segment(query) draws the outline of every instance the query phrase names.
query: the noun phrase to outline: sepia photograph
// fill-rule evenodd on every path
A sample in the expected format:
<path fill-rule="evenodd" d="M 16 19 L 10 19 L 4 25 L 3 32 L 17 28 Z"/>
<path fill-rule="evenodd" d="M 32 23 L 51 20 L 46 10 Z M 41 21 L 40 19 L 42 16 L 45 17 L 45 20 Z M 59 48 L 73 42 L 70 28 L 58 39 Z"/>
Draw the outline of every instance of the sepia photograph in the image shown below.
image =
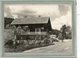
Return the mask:
<path fill-rule="evenodd" d="M 4 52 L 13 53 L 36 53 L 34 54 L 41 53 L 51 53 L 55 54 L 55 53 L 72 55 L 73 51 L 73 41 L 72 32 L 73 34 L 72 27 L 72 5 L 70 4 L 4 4 Z"/>

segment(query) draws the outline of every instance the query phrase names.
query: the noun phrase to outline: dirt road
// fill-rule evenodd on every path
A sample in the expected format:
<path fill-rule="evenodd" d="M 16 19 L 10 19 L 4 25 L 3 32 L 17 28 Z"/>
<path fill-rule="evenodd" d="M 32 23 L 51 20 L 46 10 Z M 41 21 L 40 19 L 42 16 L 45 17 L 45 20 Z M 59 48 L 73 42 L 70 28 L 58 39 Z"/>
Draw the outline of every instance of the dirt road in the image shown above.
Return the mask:
<path fill-rule="evenodd" d="M 37 48 L 29 50 L 24 51 L 23 53 L 64 53 L 71 54 L 72 52 L 72 40 L 64 40 L 63 44 L 61 41 L 57 42 L 53 42 L 56 44 L 54 45 L 52 45 L 44 47 Z"/>

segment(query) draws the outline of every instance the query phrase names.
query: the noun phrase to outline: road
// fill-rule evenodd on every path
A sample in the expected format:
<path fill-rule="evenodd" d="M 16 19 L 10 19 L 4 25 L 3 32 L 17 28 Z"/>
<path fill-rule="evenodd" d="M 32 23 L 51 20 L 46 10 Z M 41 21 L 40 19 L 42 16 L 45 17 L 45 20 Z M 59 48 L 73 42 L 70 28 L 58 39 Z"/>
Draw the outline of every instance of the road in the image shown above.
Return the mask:
<path fill-rule="evenodd" d="M 65 53 L 69 54 L 70 53 L 71 55 L 72 51 L 72 40 L 64 40 L 63 44 L 61 41 L 57 42 L 53 42 L 56 44 L 54 45 L 47 46 L 45 47 L 41 47 L 29 50 L 24 51 L 23 53 Z"/>

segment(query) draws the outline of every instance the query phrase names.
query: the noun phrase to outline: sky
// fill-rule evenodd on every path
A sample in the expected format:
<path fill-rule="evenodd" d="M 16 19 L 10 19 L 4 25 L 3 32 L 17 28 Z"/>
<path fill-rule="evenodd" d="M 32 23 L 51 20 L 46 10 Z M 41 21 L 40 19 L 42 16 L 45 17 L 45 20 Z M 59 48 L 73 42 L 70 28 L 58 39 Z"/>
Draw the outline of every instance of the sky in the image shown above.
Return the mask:
<path fill-rule="evenodd" d="M 72 5 L 68 4 L 7 4 L 9 5 L 4 5 L 4 16 L 12 17 L 17 18 L 17 15 L 26 15 L 39 16 L 39 15 L 45 17 L 50 17 L 51 23 L 51 25 L 53 29 L 57 29 L 60 30 L 61 26 L 65 24 L 68 26 L 72 26 Z"/>

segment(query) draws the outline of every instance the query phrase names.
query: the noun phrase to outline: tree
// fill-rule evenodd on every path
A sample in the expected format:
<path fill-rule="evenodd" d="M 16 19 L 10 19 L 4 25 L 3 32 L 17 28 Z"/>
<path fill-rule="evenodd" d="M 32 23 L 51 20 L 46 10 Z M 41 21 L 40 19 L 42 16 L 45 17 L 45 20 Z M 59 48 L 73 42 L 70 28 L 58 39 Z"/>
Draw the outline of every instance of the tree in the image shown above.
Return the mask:
<path fill-rule="evenodd" d="M 70 26 L 67 26 L 66 29 L 66 39 L 71 39 L 72 37 L 72 31 L 71 33 L 72 30 Z"/>

